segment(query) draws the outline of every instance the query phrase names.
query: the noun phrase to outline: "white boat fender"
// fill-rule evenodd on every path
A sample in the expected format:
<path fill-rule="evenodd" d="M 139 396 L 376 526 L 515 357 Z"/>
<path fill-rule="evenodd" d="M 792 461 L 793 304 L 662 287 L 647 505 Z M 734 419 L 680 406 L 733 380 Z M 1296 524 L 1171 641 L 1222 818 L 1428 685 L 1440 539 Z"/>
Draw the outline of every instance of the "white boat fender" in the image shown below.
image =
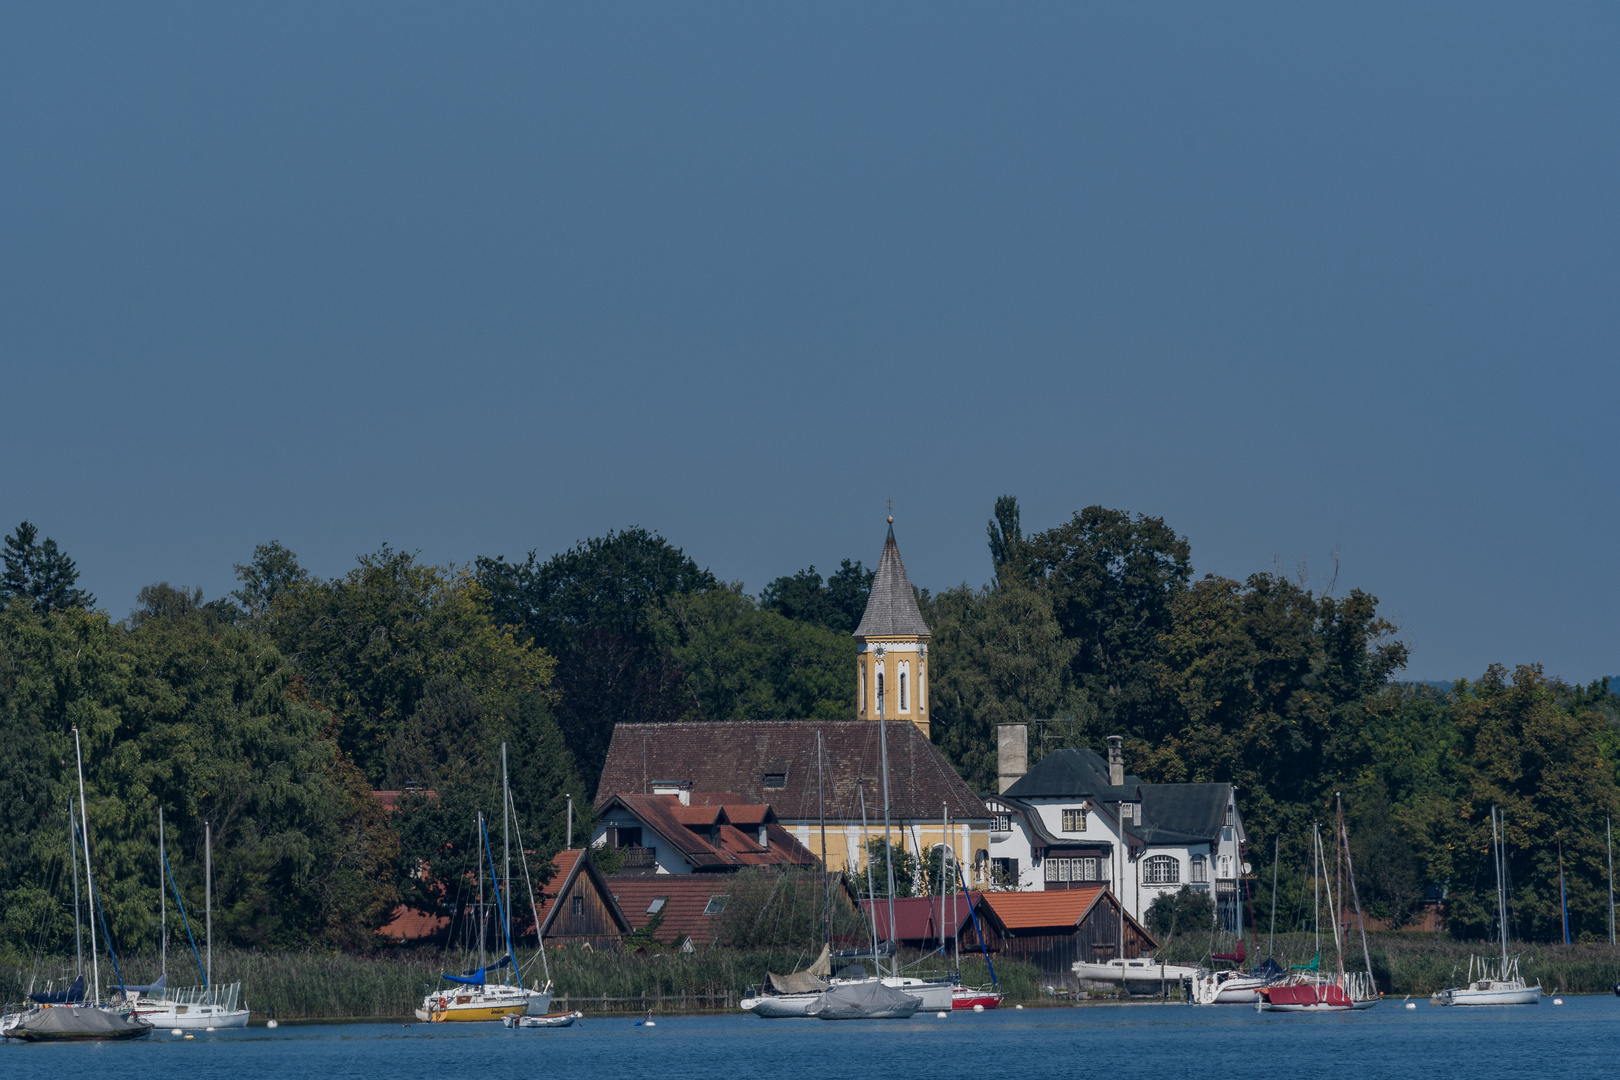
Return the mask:
<path fill-rule="evenodd" d="M 983 1004 L 975 1004 L 972 1011 L 976 1013 L 982 1013 L 985 1008 Z"/>
<path fill-rule="evenodd" d="M 936 1018 L 942 1019 L 947 1018 L 948 1013 L 941 1011 L 936 1013 Z"/>
<path fill-rule="evenodd" d="M 1561 997 L 1556 997 L 1553 1001 L 1554 1005 L 1562 1005 L 1565 1003 Z"/>
<path fill-rule="evenodd" d="M 205 1031 L 210 1032 L 214 1032 L 215 1028 L 212 1026 L 205 1027 Z"/>
<path fill-rule="evenodd" d="M 170 1034 L 174 1036 L 182 1036 L 184 1033 L 182 1029 L 178 1028 L 175 1028 L 171 1030 Z"/>
<path fill-rule="evenodd" d="M 1020 1004 L 1015 1005 L 1015 1010 L 1023 1010 L 1024 1006 Z"/>
<path fill-rule="evenodd" d="M 1405 1003 L 1405 1008 L 1411 1010 L 1415 1010 L 1418 1006 L 1414 1003 L 1409 1001 Z"/>
<path fill-rule="evenodd" d="M 269 1019 L 266 1024 L 267 1028 L 274 1029 L 278 1027 L 278 1021 L 274 1019 Z"/>

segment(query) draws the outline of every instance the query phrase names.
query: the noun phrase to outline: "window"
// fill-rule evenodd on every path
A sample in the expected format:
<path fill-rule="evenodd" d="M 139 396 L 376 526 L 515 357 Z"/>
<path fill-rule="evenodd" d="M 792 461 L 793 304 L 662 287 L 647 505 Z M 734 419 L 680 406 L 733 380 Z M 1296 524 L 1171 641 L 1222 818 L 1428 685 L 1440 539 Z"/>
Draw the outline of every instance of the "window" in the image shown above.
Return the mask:
<path fill-rule="evenodd" d="M 1226 810 L 1224 825 L 1231 826 L 1235 824 L 1235 808 L 1229 804 Z"/>
<path fill-rule="evenodd" d="M 717 894 L 711 896 L 703 912 L 707 916 L 717 916 L 723 913 L 729 898 L 729 894 Z"/>
<path fill-rule="evenodd" d="M 615 849 L 641 846 L 641 827 L 614 826 L 609 828 L 608 833 L 609 846 Z"/>
<path fill-rule="evenodd" d="M 764 780 L 764 787 L 767 789 L 784 789 L 786 786 L 786 773 L 770 773 L 765 775 Z"/>
<path fill-rule="evenodd" d="M 1173 856 L 1160 855 L 1147 858 L 1143 870 L 1143 881 L 1147 884 L 1174 884 L 1180 881 L 1179 864 Z"/>
<path fill-rule="evenodd" d="M 880 666 L 876 672 L 876 687 L 877 705 L 880 712 L 884 709 L 885 686 L 884 677 L 884 670 Z"/>
<path fill-rule="evenodd" d="M 1062 831 L 1072 833 L 1082 833 L 1086 831 L 1087 813 L 1085 809 L 1065 809 L 1062 813 Z"/>
<path fill-rule="evenodd" d="M 667 898 L 663 897 L 653 899 L 646 912 L 650 916 L 658 914 L 665 906 Z"/>
<path fill-rule="evenodd" d="M 867 696 L 867 664 L 864 658 L 860 661 L 860 709 L 863 714 L 868 710 Z"/>
<path fill-rule="evenodd" d="M 1045 880 L 1051 882 L 1091 882 L 1104 880 L 1107 867 L 1106 861 L 1093 857 L 1070 858 L 1066 857 L 1050 857 L 1045 860 Z"/>
<path fill-rule="evenodd" d="M 1001 814 L 992 816 L 991 831 L 998 832 L 1008 832 L 1011 830 L 1010 815 Z"/>
<path fill-rule="evenodd" d="M 1202 855 L 1194 855 L 1190 861 L 1190 881 L 1196 883 L 1208 883 L 1208 859 Z"/>
<path fill-rule="evenodd" d="M 571 898 L 571 913 L 576 916 L 583 915 L 583 900 L 581 896 L 576 895 Z"/>
<path fill-rule="evenodd" d="M 1231 855 L 1220 855 L 1218 861 L 1218 876 L 1223 879 L 1229 879 L 1233 877 L 1233 860 Z"/>
<path fill-rule="evenodd" d="M 909 663 L 903 661 L 898 666 L 898 711 L 903 713 L 909 711 L 908 692 L 909 670 Z"/>
<path fill-rule="evenodd" d="M 1142 821 L 1140 810 L 1140 804 L 1132 803 L 1120 803 L 1120 817 L 1122 822 L 1140 825 Z"/>
<path fill-rule="evenodd" d="M 1234 839 L 1234 831 L 1232 827 L 1228 826 L 1223 829 L 1222 839 L 1227 842 L 1232 842 Z"/>
<path fill-rule="evenodd" d="M 1019 871 L 1019 860 L 1015 858 L 993 858 L 991 862 L 993 875 L 998 882 L 1009 884 L 1017 884 Z"/>

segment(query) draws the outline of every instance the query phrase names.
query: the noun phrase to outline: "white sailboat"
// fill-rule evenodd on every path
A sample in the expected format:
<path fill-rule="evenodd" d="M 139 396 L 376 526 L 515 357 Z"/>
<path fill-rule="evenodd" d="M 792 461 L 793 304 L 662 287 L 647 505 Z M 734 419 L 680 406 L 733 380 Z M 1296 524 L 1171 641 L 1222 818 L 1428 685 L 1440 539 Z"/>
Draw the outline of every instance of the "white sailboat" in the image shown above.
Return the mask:
<path fill-rule="evenodd" d="M 211 978 L 211 824 L 205 824 L 205 943 L 206 963 L 197 954 L 184 904 L 167 860 L 162 812 L 159 808 L 159 833 L 161 920 L 160 978 L 147 986 L 125 986 L 118 988 L 136 1015 L 160 1028 L 199 1030 L 246 1027 L 251 1013 L 240 1001 L 240 982 L 217 986 Z M 173 890 L 203 983 L 190 987 L 168 987 L 166 966 L 167 934 L 166 894 L 162 888 L 164 876 Z"/>
<path fill-rule="evenodd" d="M 487 857 L 507 952 L 496 964 L 482 964 L 484 924 L 479 926 L 480 966 L 459 975 L 443 974 L 450 987 L 426 995 L 414 1016 L 425 1023 L 503 1021 L 510 1017 L 546 1017 L 552 997 L 552 985 L 548 975 L 544 986 L 523 987 L 521 979 L 510 981 L 517 968 L 511 933 L 511 898 L 510 845 L 506 829 L 516 824 L 507 777 L 506 744 L 502 743 L 504 884 L 496 869 L 483 815 L 477 815 L 479 908 L 483 910 L 483 866 Z M 526 881 L 529 874 L 519 831 L 519 852 Z M 540 922 L 530 881 L 530 899 L 538 934 Z M 503 982 L 490 982 L 489 975 L 496 971 L 503 971 Z M 539 955 L 544 965 L 544 944 L 539 941 Z"/>
<path fill-rule="evenodd" d="M 1442 1006 L 1516 1005 L 1539 1004 L 1542 994 L 1540 983 L 1528 987 L 1520 972 L 1518 957 L 1508 957 L 1504 839 L 1499 832 L 1497 809 L 1492 806 L 1493 847 L 1492 852 L 1497 877 L 1498 923 L 1501 957 L 1494 962 L 1488 958 L 1471 958 L 1467 985 L 1438 991 L 1431 995 L 1431 1004 Z"/>

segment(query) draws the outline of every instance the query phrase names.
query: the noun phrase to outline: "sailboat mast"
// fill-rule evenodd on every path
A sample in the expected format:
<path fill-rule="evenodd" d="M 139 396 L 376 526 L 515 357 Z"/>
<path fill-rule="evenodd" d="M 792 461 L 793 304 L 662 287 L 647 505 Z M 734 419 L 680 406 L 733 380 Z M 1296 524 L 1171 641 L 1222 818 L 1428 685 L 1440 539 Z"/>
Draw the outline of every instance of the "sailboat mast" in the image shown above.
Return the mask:
<path fill-rule="evenodd" d="M 504 887 L 505 903 L 503 907 L 503 927 L 505 940 L 510 942 L 511 938 L 510 916 L 512 906 L 510 864 L 509 823 L 512 816 L 510 810 L 511 805 L 508 782 L 506 742 L 502 741 L 501 748 L 503 795 L 503 830 Z M 511 972 L 509 968 L 506 982 L 510 982 Z M 516 960 L 513 956 L 510 960 L 515 967 Z"/>
<path fill-rule="evenodd" d="M 205 914 L 206 956 L 205 981 L 210 989 L 212 985 L 211 970 L 211 918 L 212 914 L 211 891 L 211 823 L 205 821 Z"/>
<path fill-rule="evenodd" d="M 75 743 L 76 767 L 79 790 L 79 805 L 82 827 L 83 849 L 86 872 L 86 894 L 91 917 L 89 921 L 90 929 L 93 990 L 93 1004 L 100 1005 L 98 950 L 94 913 L 96 909 L 93 878 L 90 857 L 87 814 L 85 800 L 82 764 L 82 752 L 78 728 L 74 724 L 73 729 Z"/>
<path fill-rule="evenodd" d="M 1611 946 L 1616 943 L 1615 911 L 1614 894 L 1614 877 L 1612 847 L 1612 824 L 1608 816 L 1606 816 L 1606 830 L 1608 857 L 1609 879 L 1609 902 L 1610 906 L 1609 923 Z"/>
<path fill-rule="evenodd" d="M 74 895 L 76 967 L 76 974 L 82 978 L 82 951 L 81 918 L 79 900 L 78 854 L 76 837 L 77 829 L 74 819 L 74 803 L 70 796 L 69 815 L 70 861 L 72 868 Z"/>
<path fill-rule="evenodd" d="M 163 864 L 165 853 L 165 840 L 163 810 L 160 804 L 158 812 L 159 820 L 159 839 L 160 861 L 159 865 L 160 921 L 160 979 L 166 980 L 167 923 L 166 918 L 166 901 L 167 891 L 164 887 L 164 875 Z"/>
<path fill-rule="evenodd" d="M 1274 837 L 1274 858 L 1271 919 L 1268 943 L 1268 955 L 1274 955 L 1275 924 L 1277 901 L 1277 878 L 1278 862 L 1280 854 L 1280 837 Z"/>
<path fill-rule="evenodd" d="M 895 879 L 890 822 L 889 770 L 886 751 L 886 726 L 884 712 L 884 695 L 880 693 L 878 697 L 878 711 L 880 734 L 880 755 L 883 774 L 884 822 L 884 851 L 885 855 L 889 938 L 893 944 L 896 937 L 894 906 Z M 891 955 L 891 975 L 897 975 L 898 944 Z"/>
<path fill-rule="evenodd" d="M 1491 811 L 1493 838 L 1493 860 L 1495 864 L 1499 912 L 1499 937 L 1503 967 L 1502 977 L 1506 978 L 1505 968 L 1507 956 L 1507 936 L 1505 904 L 1505 890 L 1503 878 L 1503 866 L 1496 808 L 1493 804 Z"/>
<path fill-rule="evenodd" d="M 1364 957 L 1369 988 L 1376 998 L 1377 988 L 1370 961 L 1370 954 L 1365 931 L 1365 921 L 1359 903 L 1359 897 L 1354 877 L 1353 860 L 1347 831 L 1342 824 L 1342 800 L 1341 803 L 1341 835 L 1343 843 L 1345 863 L 1350 883 L 1352 899 L 1355 905 L 1358 926 Z"/>
<path fill-rule="evenodd" d="M 820 851 L 823 868 L 824 900 L 823 914 L 825 940 L 830 948 L 831 935 L 830 916 L 830 877 L 827 860 L 826 825 L 824 791 L 824 752 L 822 730 L 817 728 L 818 785 L 818 811 L 820 834 Z"/>
<path fill-rule="evenodd" d="M 487 914 L 484 902 L 482 870 L 482 857 L 475 858 L 478 865 L 478 897 L 479 917 L 478 921 L 479 931 L 479 968 L 483 969 L 485 965 L 485 943 L 484 939 L 487 932 L 486 918 Z M 484 828 L 482 812 L 480 810 L 477 815 L 478 843 L 481 844 Z M 482 856 L 481 845 L 477 855 Z"/>
<path fill-rule="evenodd" d="M 1319 845 L 1317 838 L 1317 823 L 1313 821 L 1313 843 L 1312 854 L 1313 860 L 1312 875 L 1314 899 L 1313 914 L 1313 926 L 1315 934 L 1316 957 L 1320 957 L 1320 868 Z"/>
<path fill-rule="evenodd" d="M 878 965 L 878 972 L 882 974 L 878 954 L 875 895 L 872 878 L 869 845 L 866 853 L 865 868 L 868 890 L 868 907 L 871 929 L 871 937 L 874 965 Z M 858 783 L 858 790 L 860 801 L 862 821 L 862 838 L 866 836 L 868 825 L 863 783 Z"/>

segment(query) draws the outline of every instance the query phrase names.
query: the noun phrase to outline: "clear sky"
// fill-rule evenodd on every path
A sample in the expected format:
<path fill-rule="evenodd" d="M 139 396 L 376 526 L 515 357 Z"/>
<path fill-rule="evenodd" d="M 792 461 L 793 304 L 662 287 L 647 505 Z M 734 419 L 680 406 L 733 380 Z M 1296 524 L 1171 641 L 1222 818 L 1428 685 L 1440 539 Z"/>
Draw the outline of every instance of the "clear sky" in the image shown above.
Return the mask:
<path fill-rule="evenodd" d="M 1164 517 L 1191 541 L 1197 571 L 1236 576 L 1304 563 L 1317 587 L 1341 547 L 1339 586 L 1374 591 L 1414 648 L 1410 678 L 1442 679 L 1526 661 L 1581 681 L 1616 671 L 1616 435 L 1620 169 L 1620 9 L 1612 5 L 956 5 L 930 4 L 10 4 L 0 21 L 0 526 L 30 518 L 79 560 L 84 584 L 121 617 L 141 585 L 163 579 L 221 595 L 255 543 L 277 537 L 328 576 L 385 541 L 436 562 L 557 550 L 611 528 L 645 524 L 749 589 L 806 565 L 878 558 L 888 497 L 913 581 L 935 589 L 990 577 L 984 528 L 996 495 L 1018 494 L 1029 530 L 1096 503 Z"/>

